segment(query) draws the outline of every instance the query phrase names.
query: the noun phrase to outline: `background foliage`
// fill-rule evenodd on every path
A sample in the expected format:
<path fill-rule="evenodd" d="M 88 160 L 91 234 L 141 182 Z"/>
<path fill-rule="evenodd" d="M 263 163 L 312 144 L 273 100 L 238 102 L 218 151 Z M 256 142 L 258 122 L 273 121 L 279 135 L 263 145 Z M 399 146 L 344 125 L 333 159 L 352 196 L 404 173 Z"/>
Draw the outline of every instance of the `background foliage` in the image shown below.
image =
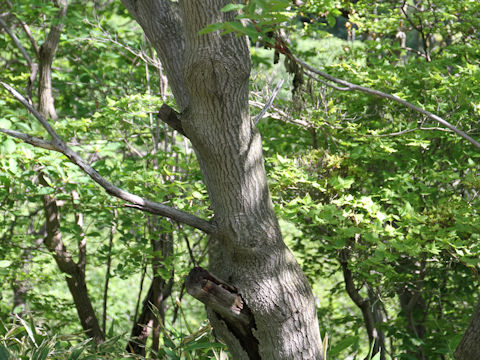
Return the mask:
<path fill-rule="evenodd" d="M 241 8 L 238 22 L 213 25 L 205 31 L 217 30 L 247 34 L 251 38 L 253 66 L 251 88 L 252 117 L 258 112 L 280 79 L 287 79 L 266 116 L 259 123 L 271 192 L 285 237 L 314 288 L 322 334 L 329 336 L 328 358 L 363 359 L 371 348 L 361 312 L 345 288 L 350 277 L 356 294 L 369 303 L 377 316 L 376 329 L 383 334 L 387 359 L 450 359 L 478 300 L 480 151 L 439 125 L 399 105 L 365 94 L 334 90 L 303 75 L 300 81 L 286 70 L 282 54 L 275 65 L 274 32 L 286 37 L 296 55 L 334 76 L 396 95 L 439 115 L 475 138 L 480 138 L 480 58 L 479 35 L 480 3 L 473 1 L 351 1 L 314 0 L 292 6 L 291 2 L 254 0 L 225 7 L 224 11 Z M 191 229 L 130 209 L 106 194 L 63 156 L 24 144 L 0 133 L 0 355 L 13 358 L 61 359 L 118 358 L 123 354 L 133 322 L 150 281 L 155 275 L 174 283 L 166 303 L 158 357 L 197 359 L 227 356 L 221 344 L 214 339 L 201 306 L 184 294 L 183 279 L 194 264 L 205 264 L 207 239 Z M 160 64 L 146 38 L 118 1 L 71 2 L 53 67 L 54 98 L 59 120 L 52 124 L 60 135 L 103 175 L 126 190 L 208 217 L 208 198 L 189 142 L 157 120 L 155 112 L 163 102 L 174 105 Z M 99 319 L 105 304 L 105 278 L 109 278 L 106 310 L 106 342 L 96 349 L 83 335 L 64 277 L 43 245 L 42 195 L 51 194 L 61 201 L 61 230 L 66 247 L 76 257 L 76 243 L 84 237 L 88 243 L 87 282 L 89 294 Z M 37 44 L 44 42 L 46 29 L 55 22 L 56 6 L 47 0 L 10 1 L 0 7 L 4 20 L 33 58 L 34 51 L 21 23 L 27 24 Z M 1 80 L 22 91 L 27 86 L 30 70 L 5 28 L 0 29 Z M 6 93 L 0 90 L 0 127 L 43 137 L 44 131 L 31 115 Z M 171 234 L 174 246 L 153 273 L 151 263 L 160 256 L 152 244 L 163 234 Z M 23 302 L 14 308 L 15 292 L 20 285 L 27 288 Z M 47 175 L 50 187 L 39 184 L 38 171 Z M 83 228 L 75 224 L 77 212 L 85 217 Z M 72 198 L 72 192 L 78 192 L 80 200 Z M 239 19 L 251 19 L 248 26 Z"/>

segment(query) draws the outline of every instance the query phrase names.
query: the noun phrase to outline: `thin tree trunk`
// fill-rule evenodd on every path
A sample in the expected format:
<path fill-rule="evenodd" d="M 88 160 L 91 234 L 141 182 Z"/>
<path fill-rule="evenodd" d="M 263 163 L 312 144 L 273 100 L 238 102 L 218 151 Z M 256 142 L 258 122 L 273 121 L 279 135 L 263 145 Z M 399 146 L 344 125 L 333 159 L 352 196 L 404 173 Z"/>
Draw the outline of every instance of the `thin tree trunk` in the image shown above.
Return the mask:
<path fill-rule="evenodd" d="M 62 29 L 64 25 L 63 22 L 67 12 L 68 4 L 67 0 L 56 0 L 56 4 L 60 8 L 55 20 L 56 24 L 51 26 L 48 36 L 44 43 L 40 46 L 39 53 L 39 82 L 38 93 L 39 101 L 38 108 L 39 112 L 47 118 L 49 117 L 53 120 L 57 120 L 57 116 L 54 104 L 54 99 L 52 93 L 51 73 L 52 65 L 58 46 Z"/>
<path fill-rule="evenodd" d="M 151 308 L 150 304 L 153 300 L 153 280 L 152 282 L 146 296 L 145 297 L 142 304 L 142 309 L 140 315 L 136 320 L 131 332 L 130 339 L 126 347 L 126 351 L 143 356 L 145 356 L 146 352 L 145 345 L 149 335 L 150 335 L 153 326 L 154 314 Z"/>
<path fill-rule="evenodd" d="M 74 301 L 75 306 L 83 329 L 88 337 L 92 337 L 96 343 L 100 343 L 104 341 L 104 335 L 101 329 L 89 297 L 85 280 L 85 270 L 84 266 L 75 263 L 63 242 L 60 230 L 60 215 L 56 199 L 44 194 L 43 198 L 46 220 L 46 230 L 47 234 L 44 240 L 44 244 L 52 254 L 60 270 L 67 275 L 65 278 Z M 39 180 L 45 185 L 46 181 L 42 178 Z"/>
<path fill-rule="evenodd" d="M 114 216 L 110 231 L 108 250 L 106 269 L 104 289 L 103 303 L 102 324 L 102 330 L 105 335 L 106 333 L 107 309 L 108 299 L 108 293 L 111 267 L 113 240 L 114 234 L 116 229 L 117 213 L 116 208 L 114 211 Z"/>
<path fill-rule="evenodd" d="M 86 240 L 83 236 L 78 245 L 79 249 L 79 256 L 78 263 L 75 262 L 63 243 L 60 229 L 60 215 L 58 206 L 54 197 L 43 195 L 43 201 L 46 219 L 46 235 L 44 243 L 47 248 L 52 254 L 60 270 L 67 275 L 66 281 L 71 294 L 83 329 L 88 337 L 92 337 L 97 344 L 103 342 L 105 338 L 100 326 L 88 294 L 85 278 L 86 252 Z M 68 4 L 67 0 L 56 0 L 56 4 L 59 8 L 54 25 L 52 25 L 45 41 L 39 49 L 39 61 L 40 75 L 38 91 L 39 97 L 38 111 L 46 118 L 51 117 L 53 121 L 57 119 L 53 98 L 51 80 L 51 68 L 57 49 L 63 25 L 63 21 L 66 15 Z M 78 213 L 74 215 L 78 226 L 83 227 L 83 215 Z M 44 186 L 49 186 L 40 171 L 39 176 L 40 183 Z M 72 195 L 73 199 L 78 199 L 78 195 L 75 191 Z"/>
<path fill-rule="evenodd" d="M 386 360 L 386 350 L 385 346 L 384 335 L 382 331 L 378 326 L 379 315 L 378 314 L 378 308 L 371 303 L 371 296 L 367 298 L 363 298 L 355 286 L 352 271 L 349 269 L 348 264 L 349 253 L 347 249 L 343 249 L 340 253 L 339 260 L 343 272 L 346 291 L 352 300 L 361 310 L 370 345 L 373 344 L 372 355 L 374 355 L 380 352 L 380 360 Z M 369 291 L 369 296 L 373 291 Z"/>
<path fill-rule="evenodd" d="M 153 278 L 148 292 L 143 301 L 141 312 L 132 329 L 131 336 L 126 348 L 126 351 L 140 355 L 145 356 L 146 353 L 145 344 L 151 333 L 152 337 L 152 350 L 158 353 L 159 345 L 160 330 L 164 323 L 166 302 L 171 293 L 173 284 L 173 272 L 171 277 L 167 282 L 157 273 L 163 262 L 173 253 L 173 238 L 171 233 L 165 232 L 165 229 L 159 229 L 158 224 L 158 219 L 151 217 L 150 222 L 149 231 L 155 234 L 163 230 L 158 239 L 152 241 L 152 249 L 155 254 L 161 254 L 161 256 L 154 256 L 152 263 Z M 156 308 L 155 312 L 152 307 Z"/>
<path fill-rule="evenodd" d="M 426 329 L 424 323 L 427 312 L 427 305 L 422 293 L 422 289 L 421 288 L 424 280 L 426 263 L 424 260 L 420 264 L 417 259 L 405 258 L 400 263 L 397 268 L 398 273 L 420 273 L 419 277 L 415 282 L 415 288 L 410 288 L 406 287 L 398 290 L 399 301 L 402 312 L 401 313 L 407 322 L 407 328 L 411 335 L 412 336 L 420 340 L 426 337 Z M 422 346 L 418 346 L 416 351 L 410 351 L 409 354 L 421 360 L 426 359 Z"/>

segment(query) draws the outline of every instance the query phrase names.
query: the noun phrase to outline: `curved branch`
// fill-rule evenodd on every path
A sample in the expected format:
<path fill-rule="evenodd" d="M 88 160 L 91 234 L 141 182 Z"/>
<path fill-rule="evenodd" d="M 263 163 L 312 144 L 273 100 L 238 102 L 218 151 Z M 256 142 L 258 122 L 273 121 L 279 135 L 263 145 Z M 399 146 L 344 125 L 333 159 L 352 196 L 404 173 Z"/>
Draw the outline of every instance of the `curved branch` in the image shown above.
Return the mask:
<path fill-rule="evenodd" d="M 213 233 L 217 228 L 209 222 L 194 215 L 179 210 L 141 197 L 123 190 L 115 186 L 104 178 L 93 168 L 87 163 L 61 139 L 45 118 L 33 107 L 29 104 L 25 98 L 9 85 L 0 81 L 0 84 L 12 94 L 14 98 L 23 104 L 35 117 L 42 125 L 52 138 L 52 142 L 49 142 L 24 134 L 8 130 L 3 130 L 2 132 L 28 142 L 32 145 L 59 152 L 66 156 L 70 161 L 76 165 L 99 185 L 104 188 L 107 193 L 130 203 L 130 207 L 137 208 L 150 213 L 167 217 L 179 222 L 186 224 L 203 231 L 208 234 Z"/>
<path fill-rule="evenodd" d="M 335 86 L 330 86 L 336 89 L 344 91 L 350 90 L 360 91 L 365 93 L 383 98 L 389 99 L 405 106 L 443 125 L 474 145 L 476 147 L 480 150 L 480 143 L 461 130 L 457 128 L 445 120 L 434 114 L 424 109 L 414 105 L 404 100 L 397 96 L 389 94 L 362 86 L 354 84 L 344 80 L 334 77 L 315 68 L 308 64 L 291 53 L 287 53 L 286 55 L 307 70 L 324 78 L 331 82 L 344 86 L 344 88 L 339 88 Z"/>

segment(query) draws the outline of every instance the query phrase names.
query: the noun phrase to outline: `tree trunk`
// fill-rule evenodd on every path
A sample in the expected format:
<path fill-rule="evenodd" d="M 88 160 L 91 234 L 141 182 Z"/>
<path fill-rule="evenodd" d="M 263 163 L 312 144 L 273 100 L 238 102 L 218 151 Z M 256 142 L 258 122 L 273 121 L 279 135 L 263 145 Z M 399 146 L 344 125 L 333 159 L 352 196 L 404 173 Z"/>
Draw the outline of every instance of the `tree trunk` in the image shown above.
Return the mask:
<path fill-rule="evenodd" d="M 74 262 L 70 254 L 63 243 L 60 229 L 60 216 L 58 207 L 55 199 L 45 194 L 43 198 L 46 220 L 46 230 L 47 234 L 43 243 L 52 254 L 59 268 L 63 273 L 67 274 L 66 279 L 68 286 L 74 301 L 77 312 L 79 318 L 83 329 L 88 337 L 92 337 L 96 343 L 101 343 L 104 339 L 104 335 L 101 329 L 96 315 L 88 295 L 85 279 L 85 271 L 84 266 Z M 40 181 L 45 184 L 45 180 L 41 176 Z"/>
<path fill-rule="evenodd" d="M 150 335 L 153 325 L 155 315 L 152 310 L 150 303 L 154 302 L 153 301 L 153 290 L 154 282 L 153 280 L 142 304 L 142 309 L 139 317 L 136 319 L 132 329 L 130 339 L 127 345 L 126 350 L 128 352 L 143 356 L 145 356 L 146 352 L 145 345 L 149 335 Z"/>
<path fill-rule="evenodd" d="M 39 53 L 39 78 L 38 94 L 39 100 L 38 109 L 40 113 L 44 114 L 46 118 L 51 117 L 52 120 L 57 120 L 57 116 L 54 104 L 54 99 L 52 94 L 51 71 L 52 66 L 58 46 L 62 29 L 64 25 L 63 22 L 67 12 L 68 4 L 67 0 L 57 0 L 56 4 L 59 8 L 55 21 L 56 23 L 51 26 L 49 33 L 44 43 L 40 46 Z"/>
<path fill-rule="evenodd" d="M 369 296 L 364 298 L 360 295 L 359 291 L 355 285 L 352 272 L 349 267 L 348 260 L 350 258 L 350 254 L 348 248 L 343 248 L 339 254 L 339 260 L 342 270 L 344 278 L 345 286 L 347 293 L 354 303 L 358 306 L 362 313 L 363 318 L 369 341 L 369 344 L 373 345 L 372 352 L 372 356 L 380 352 L 380 360 L 386 360 L 385 336 L 381 328 L 381 314 L 377 304 L 372 301 L 373 297 L 373 290 L 369 287 L 368 292 Z"/>
<path fill-rule="evenodd" d="M 159 54 L 180 111 L 182 128 L 194 146 L 214 212 L 214 222 L 218 230 L 210 237 L 210 271 L 235 287 L 253 316 L 250 340 L 242 339 L 224 318 L 209 309 L 209 317 L 217 335 L 225 341 L 234 359 L 322 359 L 322 347 L 312 291 L 296 260 L 284 243 L 271 201 L 264 166 L 260 136 L 250 116 L 248 101 L 250 66 L 250 57 L 247 39 L 231 34 L 222 36 L 217 32 L 199 36 L 199 31 L 209 24 L 234 20 L 235 14 L 219 11 L 229 0 L 186 0 L 175 3 L 167 1 L 124 1 L 125 5 L 140 24 Z M 246 346 L 251 340 L 258 346 Z"/>
<path fill-rule="evenodd" d="M 457 360 L 476 360 L 479 358 L 480 350 L 480 301 L 472 317 L 471 321 L 460 342 L 454 353 L 454 358 Z"/>
<path fill-rule="evenodd" d="M 151 241 L 154 254 L 161 253 L 161 257 L 156 254 L 152 260 L 152 266 L 153 278 L 148 292 L 143 301 L 140 316 L 136 319 L 132 329 L 131 336 L 126 348 L 128 352 L 146 356 L 145 345 L 149 335 L 152 333 L 152 350 L 158 353 L 161 328 L 164 324 L 166 305 L 166 301 L 171 294 L 173 283 L 173 271 L 171 274 L 171 278 L 167 281 L 162 278 L 158 271 L 162 264 L 173 252 L 173 238 L 172 234 L 159 226 L 154 217 L 152 217 L 149 231 L 164 232 L 159 234 L 159 238 Z M 156 307 L 155 313 L 152 307 Z"/>

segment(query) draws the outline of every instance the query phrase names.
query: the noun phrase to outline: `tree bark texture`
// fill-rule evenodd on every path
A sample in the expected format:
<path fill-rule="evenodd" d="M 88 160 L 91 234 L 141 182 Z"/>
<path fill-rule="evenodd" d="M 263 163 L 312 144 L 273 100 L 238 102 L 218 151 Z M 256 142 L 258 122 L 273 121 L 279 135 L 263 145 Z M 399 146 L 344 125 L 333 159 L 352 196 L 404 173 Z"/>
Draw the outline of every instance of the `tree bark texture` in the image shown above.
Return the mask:
<path fill-rule="evenodd" d="M 52 26 L 44 43 L 40 46 L 39 53 L 39 78 L 38 94 L 39 100 L 38 109 L 40 113 L 47 115 L 46 118 L 51 117 L 53 121 L 58 119 L 54 104 L 54 99 L 52 95 L 51 70 L 60 38 L 61 32 L 64 26 L 63 21 L 66 15 L 68 4 L 67 0 L 57 0 L 56 5 L 60 8 L 55 20 L 57 24 Z"/>
<path fill-rule="evenodd" d="M 479 359 L 480 355 L 480 302 L 479 302 L 473 315 L 470 323 L 454 353 L 454 358 L 457 360 L 475 360 Z"/>
<path fill-rule="evenodd" d="M 219 11 L 229 0 L 181 0 L 178 4 L 163 0 L 123 0 L 124 4 L 141 26 L 157 51 L 165 70 L 179 109 L 181 125 L 195 149 L 214 212 L 213 224 L 218 228 L 210 237 L 210 271 L 236 288 L 254 318 L 252 333 L 258 345 L 257 354 L 252 354 L 227 321 L 210 309 L 209 317 L 217 335 L 225 341 L 235 359 L 322 359 L 322 347 L 311 288 L 294 257 L 284 243 L 271 201 L 267 181 L 259 132 L 250 118 L 248 99 L 250 67 L 250 57 L 247 39 L 230 34 L 221 37 L 219 31 L 200 36 L 198 32 L 209 24 L 233 20 L 236 14 Z"/>

